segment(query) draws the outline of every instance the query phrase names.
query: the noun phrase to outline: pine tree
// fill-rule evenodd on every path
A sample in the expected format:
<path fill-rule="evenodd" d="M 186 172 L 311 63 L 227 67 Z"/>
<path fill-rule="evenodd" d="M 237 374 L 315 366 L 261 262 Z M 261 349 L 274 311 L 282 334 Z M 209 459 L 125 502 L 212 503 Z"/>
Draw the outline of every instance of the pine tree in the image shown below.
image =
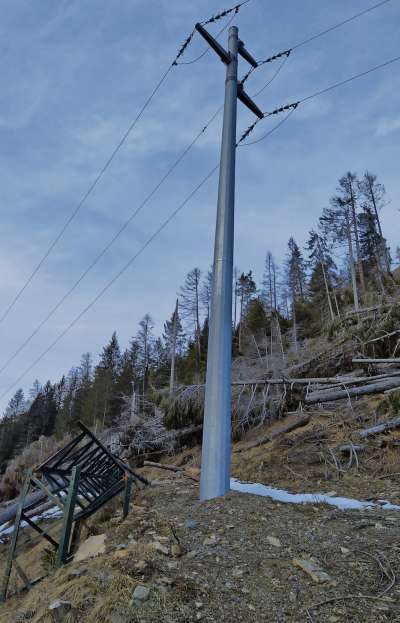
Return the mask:
<path fill-rule="evenodd" d="M 121 370 L 121 354 L 116 332 L 114 332 L 109 343 L 104 347 L 100 357 L 99 363 L 95 368 L 93 385 L 95 409 L 95 419 L 101 421 L 103 426 L 111 424 L 115 416 L 118 415 L 118 397 L 116 393 L 116 386 Z"/>
<path fill-rule="evenodd" d="M 193 335 L 196 348 L 196 364 L 197 382 L 200 382 L 200 371 L 201 349 L 200 336 L 201 332 L 200 319 L 200 287 L 201 272 L 199 268 L 194 268 L 187 274 L 184 285 L 180 287 L 179 302 L 179 306 L 182 312 L 182 317 L 187 320 L 192 328 L 191 334 Z"/>
<path fill-rule="evenodd" d="M 262 284 L 263 285 L 262 294 L 261 292 L 262 299 L 267 310 L 271 312 L 276 309 L 277 305 L 276 280 L 276 268 L 274 260 L 272 253 L 268 250 L 265 261 L 265 265 Z"/>
<path fill-rule="evenodd" d="M 290 237 L 288 244 L 288 254 L 286 264 L 287 282 L 291 296 L 293 301 L 302 300 L 305 298 L 306 282 L 306 266 L 300 249 L 293 237 Z"/>
<path fill-rule="evenodd" d="M 245 320 L 250 302 L 257 291 L 257 287 L 252 275 L 251 269 L 247 274 L 242 273 L 239 278 L 236 285 L 238 295 L 240 302 L 239 332 L 239 345 L 238 343 L 239 352 L 242 352 L 242 345 L 243 332 L 245 328 Z"/>
<path fill-rule="evenodd" d="M 386 241 L 383 235 L 379 213 L 385 205 L 385 197 L 386 191 L 384 185 L 377 182 L 377 176 L 367 171 L 366 170 L 363 177 L 358 183 L 358 187 L 361 198 L 363 208 L 365 212 L 371 212 L 375 221 L 375 229 L 378 235 L 378 239 L 377 250 L 378 256 L 382 258 L 384 270 L 390 272 L 391 265 L 390 252 L 387 246 Z"/>

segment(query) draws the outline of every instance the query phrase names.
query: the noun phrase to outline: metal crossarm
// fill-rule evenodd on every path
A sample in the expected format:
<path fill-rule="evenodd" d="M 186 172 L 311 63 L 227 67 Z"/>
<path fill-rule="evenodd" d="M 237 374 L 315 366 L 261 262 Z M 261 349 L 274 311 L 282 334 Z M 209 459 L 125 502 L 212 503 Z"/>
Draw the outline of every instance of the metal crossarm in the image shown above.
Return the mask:
<path fill-rule="evenodd" d="M 106 447 L 84 424 L 78 422 L 82 432 L 37 467 L 28 471 L 15 513 L 14 529 L 10 542 L 9 551 L 2 583 L 0 587 L 0 602 L 6 599 L 13 563 L 16 571 L 28 589 L 33 583 L 21 570 L 15 557 L 17 542 L 22 520 L 51 544 L 56 551 L 56 567 L 64 564 L 70 560 L 73 555 L 73 549 L 79 537 L 81 522 L 87 518 L 118 494 L 123 493 L 123 518 L 128 514 L 132 485 L 149 484 L 145 478 L 139 475 L 109 451 Z M 62 513 L 62 524 L 61 533 L 57 540 L 38 525 L 43 509 L 58 508 Z"/>

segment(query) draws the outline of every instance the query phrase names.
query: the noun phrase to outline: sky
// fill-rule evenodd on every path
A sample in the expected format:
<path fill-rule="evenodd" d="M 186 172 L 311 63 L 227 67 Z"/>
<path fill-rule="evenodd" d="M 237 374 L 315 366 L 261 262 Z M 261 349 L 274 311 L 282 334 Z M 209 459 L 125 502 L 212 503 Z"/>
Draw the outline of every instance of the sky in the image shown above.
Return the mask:
<path fill-rule="evenodd" d="M 0 47 L 0 197 L 1 213 L 0 278 L 0 316 L 14 298 L 78 204 L 197 21 L 203 21 L 226 6 L 214 0 L 112 0 L 1 0 Z M 303 104 L 268 139 L 237 151 L 235 247 L 235 265 L 245 272 L 251 268 L 260 284 L 266 252 L 270 250 L 281 265 L 289 237 L 293 236 L 302 246 L 345 171 L 373 171 L 386 188 L 389 201 L 382 213 L 382 228 L 393 250 L 400 243 L 399 228 L 400 62 Z M 158 333 L 174 308 L 176 296 L 187 272 L 198 265 L 205 272 L 212 262 L 218 177 L 214 175 L 76 325 L 19 381 L 24 372 L 118 272 L 218 162 L 221 127 L 220 114 L 163 185 L 86 278 L 30 342 L 0 374 L 0 413 L 19 386 L 27 392 L 34 379 L 55 381 L 79 362 L 82 352 L 91 351 L 95 360 L 114 330 L 125 348 L 145 313 L 151 313 Z M 0 369 L 7 362 L 138 206 L 223 102 L 225 67 L 211 51 L 196 63 L 174 67 L 116 157 L 1 326 Z M 399 55 L 400 0 L 392 0 L 384 6 L 294 51 L 274 81 L 254 100 L 265 112 L 296 100 Z M 254 57 L 261 60 L 294 45 L 373 4 L 373 0 L 250 0 L 235 19 L 240 36 Z M 253 95 L 275 74 L 280 60 L 257 69 L 245 85 Z M 181 60 L 191 61 L 204 50 L 204 43 L 197 34 Z M 238 103 L 238 135 L 255 120 L 249 111 Z M 275 118 L 260 122 L 250 139 L 262 137 L 279 119 Z M 214 35 L 225 23 L 220 22 L 208 28 Z M 243 75 L 249 67 L 241 59 L 239 73 Z M 226 46 L 227 32 L 219 40 Z"/>

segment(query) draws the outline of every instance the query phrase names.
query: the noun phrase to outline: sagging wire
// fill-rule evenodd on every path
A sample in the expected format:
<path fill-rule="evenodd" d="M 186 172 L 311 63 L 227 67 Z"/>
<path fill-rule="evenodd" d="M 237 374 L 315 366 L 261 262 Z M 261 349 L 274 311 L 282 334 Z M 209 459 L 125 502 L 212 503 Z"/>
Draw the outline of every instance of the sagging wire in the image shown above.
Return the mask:
<path fill-rule="evenodd" d="M 290 49 L 279 53 L 272 56 L 267 59 L 257 62 L 257 67 L 251 67 L 245 75 L 241 81 L 242 86 L 248 79 L 254 71 L 265 64 L 272 62 L 282 57 L 285 57 L 282 63 L 269 82 L 257 93 L 254 95 L 257 95 L 263 91 L 275 78 L 278 75 L 286 61 L 290 55 L 292 50 Z"/>
<path fill-rule="evenodd" d="M 295 109 L 296 108 L 292 108 L 284 118 L 280 121 L 272 128 L 265 134 L 261 137 L 260 138 L 250 142 L 243 143 L 239 145 L 238 146 L 242 147 L 254 145 L 264 140 L 268 137 L 286 122 L 293 113 Z"/>
<path fill-rule="evenodd" d="M 209 45 L 199 56 L 189 61 L 185 61 L 177 62 L 173 63 L 176 65 L 190 65 L 195 63 L 202 59 L 208 52 L 209 52 L 210 48 Z M 236 12 L 228 21 L 228 23 L 214 36 L 217 40 L 227 29 L 236 17 Z"/>
<path fill-rule="evenodd" d="M 271 116 L 276 115 L 282 112 L 287 111 L 291 114 L 298 106 L 300 102 L 294 102 L 296 103 L 289 104 L 273 110 L 274 111 L 264 113 L 264 117 L 262 119 L 258 118 L 250 125 L 242 135 L 238 141 L 237 146 L 241 145 L 246 138 L 252 133 L 256 126 L 261 120 Z M 255 143 L 260 141 L 264 139 L 268 134 L 260 139 L 251 143 L 245 143 L 245 145 L 255 144 Z M 274 128 L 279 127 L 280 123 Z"/>
<path fill-rule="evenodd" d="M 252 0 L 245 0 L 245 1 L 234 6 L 229 9 L 224 10 L 201 23 L 202 27 L 209 24 L 220 20 L 233 13 L 229 22 L 224 27 L 217 35 L 217 37 L 221 35 L 226 29 L 230 24 L 238 13 L 241 7 Z M 182 65 L 187 64 L 193 64 L 199 60 L 208 52 L 208 48 L 198 57 L 190 61 L 186 62 L 178 62 L 178 61 L 191 43 L 196 31 L 195 27 L 190 34 L 184 42 L 179 50 L 177 55 L 175 59 L 172 64 L 172 66 Z"/>
<path fill-rule="evenodd" d="M 268 82 L 263 85 L 263 87 L 253 94 L 253 97 L 256 97 L 262 93 L 277 77 L 283 68 L 286 63 L 288 59 L 289 55 L 288 55 L 286 56 L 285 56 L 281 63 Z"/>
<path fill-rule="evenodd" d="M 382 63 L 329 86 L 303 98 L 295 102 L 282 106 L 271 111 L 265 112 L 263 119 L 288 111 L 290 113 L 280 123 L 264 136 L 257 140 L 250 143 L 246 143 L 242 145 L 243 142 L 255 128 L 257 124 L 262 119 L 257 119 L 244 133 L 239 140 L 238 145 L 242 146 L 255 144 L 265 139 L 271 132 L 284 123 L 289 116 L 298 108 L 298 106 L 319 96 L 327 93 L 335 89 L 345 85 L 355 80 L 370 74 L 378 70 L 400 61 L 400 55 Z"/>

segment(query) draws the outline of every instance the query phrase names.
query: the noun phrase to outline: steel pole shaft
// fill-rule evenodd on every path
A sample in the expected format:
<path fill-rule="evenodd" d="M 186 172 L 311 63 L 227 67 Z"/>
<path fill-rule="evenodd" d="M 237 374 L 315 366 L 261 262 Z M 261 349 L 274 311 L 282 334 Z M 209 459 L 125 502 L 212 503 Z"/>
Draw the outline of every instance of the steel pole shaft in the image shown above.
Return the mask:
<path fill-rule="evenodd" d="M 231 378 L 232 356 L 232 287 L 233 265 L 236 137 L 238 70 L 238 27 L 230 27 L 229 32 L 229 45 L 230 61 L 227 66 L 223 127 L 219 179 L 218 199 L 214 255 L 211 307 L 208 348 L 203 435 L 200 495 L 201 500 L 211 499 L 223 495 L 230 490 L 231 420 Z"/>

